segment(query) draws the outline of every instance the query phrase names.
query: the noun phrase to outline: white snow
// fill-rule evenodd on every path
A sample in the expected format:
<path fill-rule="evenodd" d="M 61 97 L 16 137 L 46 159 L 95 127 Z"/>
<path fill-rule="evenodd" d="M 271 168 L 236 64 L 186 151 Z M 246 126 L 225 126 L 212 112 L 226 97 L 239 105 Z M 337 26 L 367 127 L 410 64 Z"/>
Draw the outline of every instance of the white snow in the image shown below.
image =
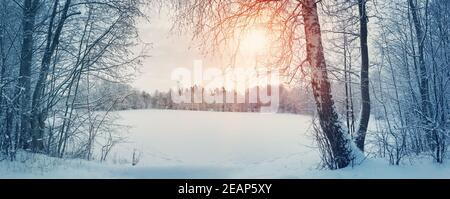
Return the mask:
<path fill-rule="evenodd" d="M 318 169 L 319 156 L 310 133 L 311 116 L 280 114 L 200 112 L 159 110 L 135 110 L 118 112 L 121 118 L 120 123 L 129 126 L 127 134 L 128 141 L 115 147 L 111 153 L 108 162 L 102 163 L 96 161 L 72 160 L 64 160 L 36 155 L 21 153 L 17 162 L 0 161 L 0 178 L 450 178 L 450 168 L 448 164 L 440 165 L 434 164 L 429 160 L 417 162 L 413 165 L 389 166 L 386 160 L 369 158 L 360 165 L 336 171 L 322 170 Z M 139 157 L 139 163 L 135 166 L 130 165 L 134 150 Z"/>

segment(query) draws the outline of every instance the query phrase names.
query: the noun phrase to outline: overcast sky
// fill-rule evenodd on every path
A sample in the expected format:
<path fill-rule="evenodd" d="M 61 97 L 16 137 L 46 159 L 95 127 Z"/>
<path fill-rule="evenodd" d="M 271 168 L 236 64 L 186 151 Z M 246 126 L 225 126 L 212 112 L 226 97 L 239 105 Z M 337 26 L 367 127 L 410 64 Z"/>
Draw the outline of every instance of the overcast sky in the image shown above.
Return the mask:
<path fill-rule="evenodd" d="M 145 91 L 152 92 L 156 89 L 161 90 L 167 90 L 176 85 L 176 82 L 171 80 L 171 74 L 174 69 L 178 67 L 183 67 L 192 68 L 193 61 L 197 59 L 203 59 L 198 49 L 189 47 L 194 45 L 191 41 L 191 37 L 184 33 L 184 35 L 171 33 L 170 29 L 172 25 L 170 18 L 163 10 L 161 13 L 152 13 L 150 16 L 150 21 L 142 20 L 139 24 L 140 39 L 146 43 L 151 43 L 152 46 L 148 52 L 150 56 L 144 60 L 141 68 L 141 72 L 136 78 L 132 85 L 137 88 Z"/>
<path fill-rule="evenodd" d="M 176 87 L 177 82 L 171 79 L 171 74 L 176 68 L 183 67 L 192 71 L 195 60 L 203 60 L 203 69 L 214 68 L 224 69 L 228 64 L 227 59 L 224 60 L 217 57 L 208 57 L 202 56 L 201 51 L 198 49 L 199 43 L 191 42 L 192 36 L 189 32 L 182 33 L 177 33 L 171 32 L 172 20 L 163 8 L 160 12 L 152 12 L 149 17 L 149 21 L 145 20 L 141 20 L 138 27 L 141 39 L 143 43 L 152 43 L 151 47 L 148 53 L 149 57 L 144 60 L 140 72 L 132 84 L 135 88 L 149 92 L 153 92 L 157 89 L 158 90 L 166 91 L 171 88 Z M 236 64 L 242 67 L 254 67 L 254 63 L 255 59 L 249 59 L 249 55 L 245 53 L 236 57 Z"/>

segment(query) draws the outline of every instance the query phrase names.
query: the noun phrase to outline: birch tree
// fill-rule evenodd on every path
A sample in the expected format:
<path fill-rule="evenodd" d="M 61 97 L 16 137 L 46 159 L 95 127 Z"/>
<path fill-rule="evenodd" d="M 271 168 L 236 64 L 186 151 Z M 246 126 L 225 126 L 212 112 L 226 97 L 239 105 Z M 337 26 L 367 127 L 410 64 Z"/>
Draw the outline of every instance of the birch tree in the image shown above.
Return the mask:
<path fill-rule="evenodd" d="M 317 2 L 313 0 L 291 1 L 213 1 L 191 0 L 193 1 L 175 1 L 171 4 L 179 11 L 176 19 L 178 27 L 189 27 L 193 29 L 195 37 L 212 44 L 217 48 L 235 37 L 235 32 L 244 32 L 258 25 L 268 29 L 279 38 L 271 48 L 277 48 L 277 53 L 267 58 L 270 67 L 277 68 L 290 74 L 296 74 L 296 70 L 309 70 L 308 76 L 314 97 L 321 130 L 330 149 L 332 164 L 330 168 L 334 169 L 347 167 L 360 153 L 339 119 L 331 92 L 331 86 L 323 47 Z M 303 58 L 301 51 L 306 52 Z"/>

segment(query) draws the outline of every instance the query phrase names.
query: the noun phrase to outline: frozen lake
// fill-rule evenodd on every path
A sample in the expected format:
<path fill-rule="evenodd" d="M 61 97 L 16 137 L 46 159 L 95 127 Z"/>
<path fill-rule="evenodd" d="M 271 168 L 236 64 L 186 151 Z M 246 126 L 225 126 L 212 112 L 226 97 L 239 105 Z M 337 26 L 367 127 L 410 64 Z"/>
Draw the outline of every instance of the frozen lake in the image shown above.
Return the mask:
<path fill-rule="evenodd" d="M 224 169 L 223 174 L 217 174 L 222 177 L 230 177 L 242 175 L 249 177 L 261 177 L 272 176 L 276 173 L 283 175 L 290 175 L 287 171 L 291 170 L 315 168 L 319 160 L 314 148 L 310 133 L 311 123 L 311 117 L 307 116 L 284 114 L 256 113 L 199 112 L 186 111 L 152 110 L 139 110 L 135 111 L 125 111 L 119 112 L 121 118 L 120 123 L 129 125 L 128 142 L 117 146 L 112 153 L 111 160 L 130 159 L 135 149 L 140 155 L 139 167 L 153 167 L 216 168 Z M 227 176 L 230 171 L 233 171 L 233 176 Z"/>
<path fill-rule="evenodd" d="M 280 114 L 204 112 L 160 110 L 134 110 L 116 112 L 120 118 L 118 122 L 127 127 L 121 133 L 127 137 L 127 141 L 116 146 L 112 150 L 107 162 L 76 160 L 66 160 L 25 153 L 24 161 L 17 161 L 13 162 L 5 161 L 0 162 L 0 178 L 450 178 L 450 166 L 446 164 L 441 165 L 433 164 L 430 159 L 416 160 L 414 165 L 389 166 L 387 160 L 375 159 L 370 156 L 360 165 L 335 171 L 317 169 L 320 162 L 320 156 L 315 148 L 311 133 L 311 116 Z M 134 151 L 139 158 L 139 163 L 133 167 L 131 163 Z"/>

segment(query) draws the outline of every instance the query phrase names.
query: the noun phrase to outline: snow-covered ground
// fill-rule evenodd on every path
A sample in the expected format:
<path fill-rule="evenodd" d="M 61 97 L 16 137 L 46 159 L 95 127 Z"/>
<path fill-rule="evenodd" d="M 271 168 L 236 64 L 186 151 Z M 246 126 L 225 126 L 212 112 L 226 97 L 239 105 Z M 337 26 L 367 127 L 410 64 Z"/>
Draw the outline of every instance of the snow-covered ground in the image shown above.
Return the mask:
<path fill-rule="evenodd" d="M 94 161 L 89 162 L 82 160 L 63 160 L 22 153 L 18 161 L 14 162 L 0 161 L 0 178 L 450 178 L 450 165 L 436 165 L 427 160 L 413 165 L 389 166 L 385 160 L 367 159 L 361 165 L 337 171 L 321 170 L 317 168 L 320 160 L 310 132 L 311 117 L 307 116 L 283 114 L 199 112 L 158 110 L 135 110 L 118 112 L 121 118 L 120 123 L 128 126 L 126 134 L 128 138 L 127 142 L 116 146 L 110 155 L 108 163 L 101 163 Z M 139 160 L 138 165 L 132 166 L 131 160 L 134 152 Z"/>

